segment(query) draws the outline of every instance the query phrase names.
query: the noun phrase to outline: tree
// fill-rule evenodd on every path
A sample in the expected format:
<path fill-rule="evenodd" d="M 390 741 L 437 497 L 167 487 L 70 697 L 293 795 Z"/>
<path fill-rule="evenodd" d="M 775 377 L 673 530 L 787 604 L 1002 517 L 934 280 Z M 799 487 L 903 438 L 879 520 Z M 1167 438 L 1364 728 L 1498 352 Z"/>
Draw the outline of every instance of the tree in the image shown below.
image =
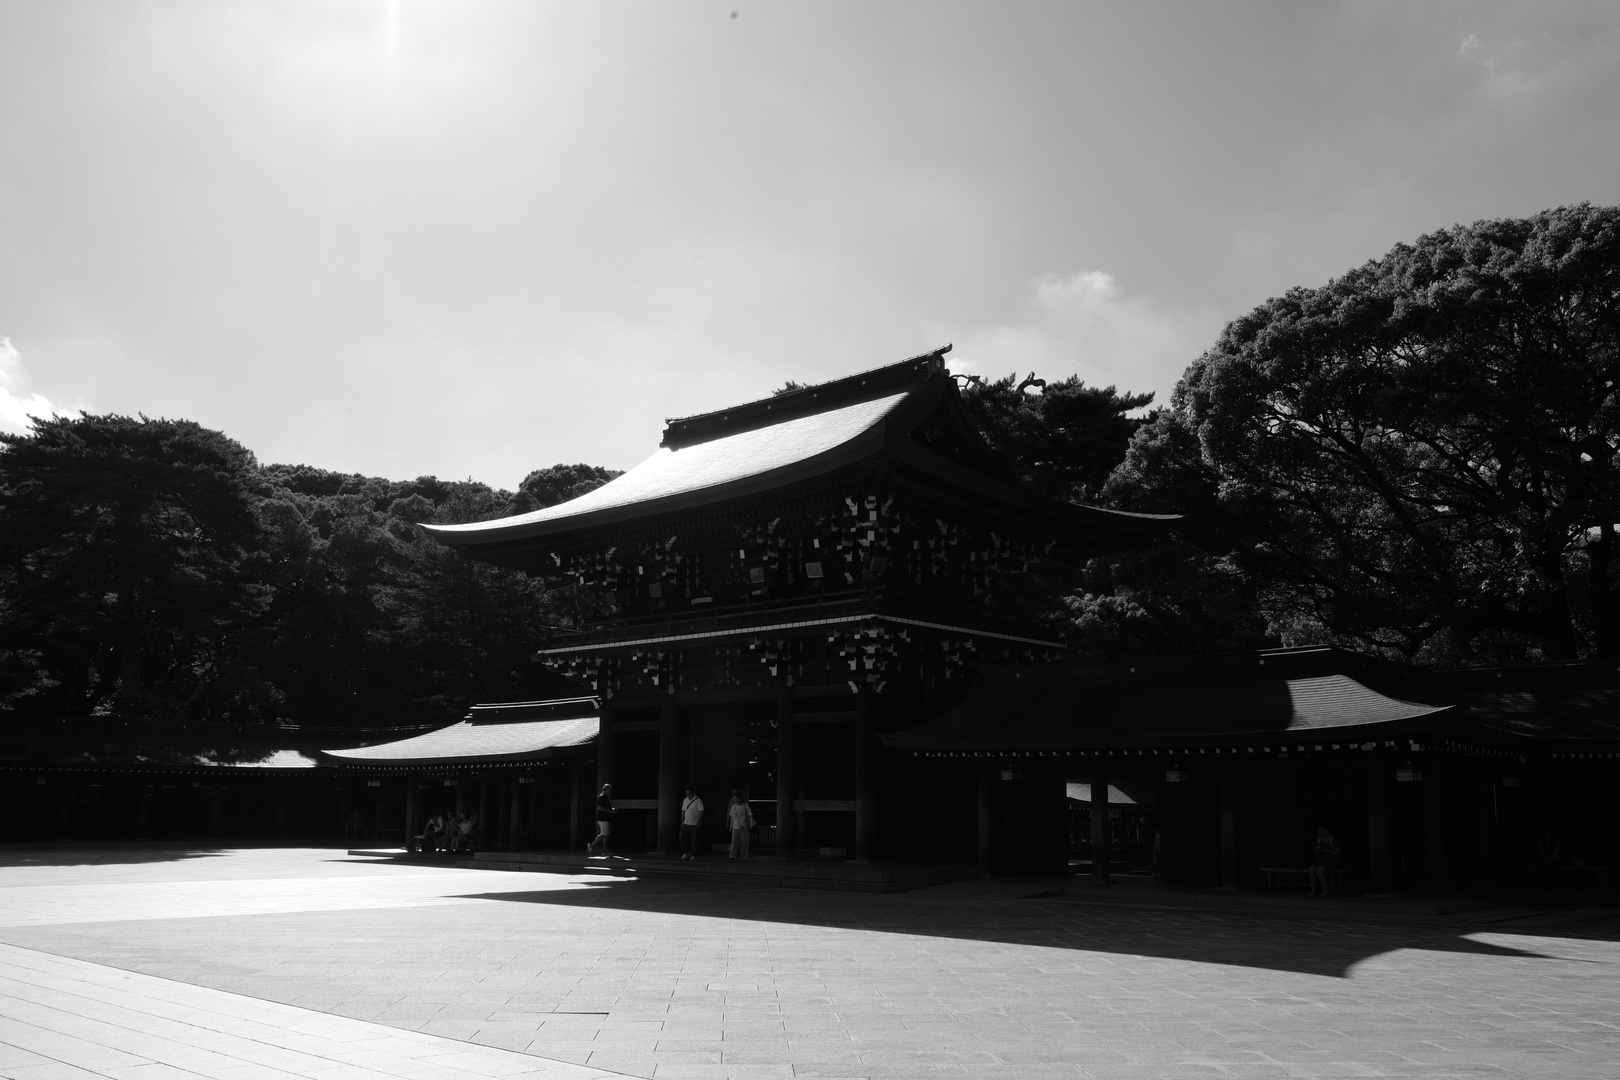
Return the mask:
<path fill-rule="evenodd" d="M 402 482 L 279 464 L 259 471 L 257 512 L 264 527 L 266 576 L 273 586 L 273 601 L 248 638 L 245 652 L 255 669 L 282 692 L 284 715 L 299 722 L 334 726 L 373 725 L 442 719 L 477 701 L 543 697 L 567 690 L 549 670 L 528 660 L 546 627 L 567 620 L 567 586 L 554 590 L 513 570 L 474 562 L 425 535 L 417 524 L 482 520 L 522 511 L 521 497 L 471 481 L 443 481 L 430 476 Z"/>
<path fill-rule="evenodd" d="M 1504 661 L 1620 654 L 1615 527 L 1620 513 L 1620 210 L 1582 204 L 1518 219 L 1483 221 L 1427 235 L 1316 289 L 1296 288 L 1234 321 L 1183 376 L 1169 410 L 1137 435 L 1109 490 L 1121 504 L 1152 508 L 1173 492 L 1202 506 L 1236 563 L 1257 582 L 1271 629 L 1286 641 L 1343 640 L 1416 661 Z"/>
<path fill-rule="evenodd" d="M 1152 404 L 1153 394 L 1120 393 L 1115 387 L 1088 387 L 1075 376 L 1054 383 L 1036 379 L 1033 373 L 1020 383 L 1013 374 L 994 381 L 970 378 L 962 394 L 964 406 L 992 448 L 1022 481 L 1049 497 L 1072 501 L 1093 501 L 1144 420 L 1127 415 Z"/>
<path fill-rule="evenodd" d="M 34 420 L 30 434 L 0 436 L 0 651 L 31 657 L 32 684 L 12 702 L 80 714 L 115 705 L 124 712 L 177 711 L 194 704 L 216 671 L 229 667 L 238 634 L 261 608 L 263 590 L 253 579 L 251 557 L 261 537 L 247 485 L 256 464 L 248 450 L 221 434 L 188 421 L 85 415 Z"/>
<path fill-rule="evenodd" d="M 548 468 L 531 471 L 520 484 L 510 512 L 516 514 L 550 506 L 576 498 L 621 475 L 622 471 L 584 464 L 565 465 L 560 463 Z"/>
<path fill-rule="evenodd" d="M 1148 549 L 1097 556 L 1076 568 L 1045 564 L 1023 584 L 1019 599 L 1027 612 L 1044 609 L 1066 630 L 1070 643 L 1081 656 L 1093 659 L 1116 659 L 1259 647 L 1271 643 L 1257 608 L 1251 584 L 1206 532 L 1213 518 L 1196 514 L 1178 535 L 1164 538 Z M 1032 373 L 1020 381 L 1014 375 L 992 381 L 969 377 L 963 392 L 964 405 L 994 451 L 1024 483 L 1055 499 L 1159 512 L 1184 512 L 1187 492 L 1175 491 L 1167 506 L 1141 507 L 1124 505 L 1137 495 L 1131 484 L 1108 486 L 1137 433 L 1157 423 L 1158 411 L 1141 418 L 1128 415 L 1151 404 L 1153 396 L 1085 386 L 1077 377 L 1048 382 Z M 997 603 L 1005 603 L 1005 591 L 997 591 Z"/>

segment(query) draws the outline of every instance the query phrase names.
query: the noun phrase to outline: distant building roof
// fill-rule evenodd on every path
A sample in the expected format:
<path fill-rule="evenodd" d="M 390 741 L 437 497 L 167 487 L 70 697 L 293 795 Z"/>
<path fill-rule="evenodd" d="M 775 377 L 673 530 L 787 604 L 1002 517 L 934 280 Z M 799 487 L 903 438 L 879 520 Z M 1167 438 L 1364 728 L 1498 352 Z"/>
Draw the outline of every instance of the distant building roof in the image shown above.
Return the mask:
<path fill-rule="evenodd" d="M 888 745 L 902 749 L 1079 750 L 1132 746 L 1188 746 L 1328 737 L 1351 740 L 1430 730 L 1450 721 L 1451 705 L 1410 700 L 1361 680 L 1378 681 L 1375 664 L 1332 649 L 1304 649 L 1106 666 L 1062 665 L 986 667 L 965 700 L 938 719 L 882 737 Z"/>
<path fill-rule="evenodd" d="M 476 706 L 468 719 L 425 734 L 384 744 L 348 749 L 323 751 L 323 757 L 336 764 L 390 765 L 495 763 L 543 759 L 563 750 L 583 746 L 595 740 L 598 732 L 597 701 L 593 698 L 573 698 L 547 702 Z"/>
<path fill-rule="evenodd" d="M 0 765 L 24 767 L 35 763 L 65 768 L 112 768 L 192 772 L 227 768 L 304 769 L 317 765 L 319 748 L 393 739 L 428 730 L 432 724 L 378 728 L 335 728 L 280 724 L 249 724 L 167 718 L 148 719 L 115 715 L 69 715 L 0 710 Z"/>

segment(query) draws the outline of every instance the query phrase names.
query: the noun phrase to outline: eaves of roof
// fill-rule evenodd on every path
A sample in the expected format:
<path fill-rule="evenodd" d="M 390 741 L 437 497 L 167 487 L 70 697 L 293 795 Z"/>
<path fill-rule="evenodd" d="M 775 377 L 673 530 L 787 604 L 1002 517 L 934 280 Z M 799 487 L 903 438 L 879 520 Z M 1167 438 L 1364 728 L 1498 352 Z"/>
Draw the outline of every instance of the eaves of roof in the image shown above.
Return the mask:
<path fill-rule="evenodd" d="M 900 393 L 763 428 L 758 428 L 676 449 L 662 448 L 626 473 L 574 500 L 509 518 L 456 525 L 421 525 L 437 539 L 450 546 L 465 547 L 560 536 L 730 501 L 793 485 L 851 465 L 882 451 L 883 419 L 908 396 Z"/>
<path fill-rule="evenodd" d="M 534 720 L 463 721 L 420 736 L 379 745 L 321 752 L 322 759 L 336 765 L 381 766 L 453 764 L 488 764 L 542 760 L 565 751 L 583 748 L 597 738 L 598 718 L 594 713 L 575 717 Z"/>
<path fill-rule="evenodd" d="M 1178 681 L 1086 678 L 1086 672 L 1065 666 L 1042 672 L 1025 667 L 986 673 L 974 690 L 955 708 L 935 720 L 881 737 L 886 744 L 897 749 L 1041 749 L 1058 750 L 1277 743 L 1328 737 L 1346 741 L 1403 736 L 1447 726 L 1456 720 L 1452 706 L 1405 700 L 1377 690 L 1344 673 L 1297 674 L 1245 672 L 1236 677 L 1189 678 Z"/>
<path fill-rule="evenodd" d="M 872 378 L 839 380 L 839 393 L 815 400 L 822 387 L 797 391 L 781 404 L 769 399 L 726 412 L 672 422 L 662 448 L 626 473 L 577 499 L 510 518 L 455 525 L 422 525 L 437 540 L 450 546 L 486 549 L 544 539 L 557 540 L 611 526 L 639 522 L 788 489 L 864 463 L 888 459 L 929 476 L 935 489 L 958 492 L 977 504 L 999 504 L 1062 530 L 1086 532 L 1114 543 L 1159 534 L 1179 519 L 1177 515 L 1149 515 L 1075 506 L 1025 492 L 996 465 L 959 406 L 954 383 L 942 366 L 908 362 L 875 372 Z M 966 465 L 924 448 L 910 434 L 932 417 L 943 417 L 956 432 Z"/>

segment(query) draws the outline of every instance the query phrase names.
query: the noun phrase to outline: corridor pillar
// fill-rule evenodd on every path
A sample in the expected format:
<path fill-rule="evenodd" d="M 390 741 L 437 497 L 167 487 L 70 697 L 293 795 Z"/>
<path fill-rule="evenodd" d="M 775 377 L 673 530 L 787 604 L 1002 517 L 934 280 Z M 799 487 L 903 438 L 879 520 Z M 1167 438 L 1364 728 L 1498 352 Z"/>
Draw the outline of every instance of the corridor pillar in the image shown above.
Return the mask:
<path fill-rule="evenodd" d="M 603 785 L 612 783 L 615 763 L 613 728 L 614 708 L 610 699 L 603 699 L 599 711 L 599 729 L 596 744 L 597 770 L 596 789 L 592 794 L 592 806 Z"/>
<path fill-rule="evenodd" d="M 679 781 L 679 712 L 675 698 L 666 695 L 660 702 L 659 735 L 659 759 L 656 851 L 660 854 L 675 855 L 680 851 L 679 840 L 681 793 Z"/>
<path fill-rule="evenodd" d="M 1477 768 L 1472 777 L 1474 817 L 1475 878 L 1479 883 L 1494 882 L 1496 877 L 1494 856 L 1495 798 L 1493 777 L 1481 768 Z"/>
<path fill-rule="evenodd" d="M 878 754 L 876 734 L 878 707 L 877 695 L 869 688 L 863 686 L 856 695 L 855 750 L 856 807 L 855 811 L 856 861 L 869 862 L 874 857 Z"/>
<path fill-rule="evenodd" d="M 1090 817 L 1092 860 L 1092 877 L 1095 884 L 1106 884 L 1110 883 L 1111 840 L 1111 824 L 1109 819 L 1108 778 L 1101 758 L 1094 764 L 1091 781 L 1091 812 Z"/>
<path fill-rule="evenodd" d="M 993 799 L 997 778 L 995 761 L 983 758 L 977 762 L 978 870 L 981 877 L 990 877 L 992 867 Z"/>
<path fill-rule="evenodd" d="M 777 758 L 776 765 L 776 786 L 777 858 L 784 860 L 795 858 L 797 849 L 797 817 L 794 811 L 795 773 L 795 731 L 792 689 L 784 684 L 777 688 L 776 715 Z"/>
<path fill-rule="evenodd" d="M 412 850 L 414 839 L 418 834 L 418 822 L 421 816 L 419 807 L 420 797 L 420 789 L 415 775 L 407 771 L 404 776 L 406 789 L 404 830 L 403 835 L 403 846 L 407 851 Z"/>
<path fill-rule="evenodd" d="M 508 781 L 506 796 L 506 817 L 507 851 L 518 851 L 520 836 L 520 793 L 519 778 L 513 777 Z"/>
<path fill-rule="evenodd" d="M 1388 892 L 1392 885 L 1392 869 L 1390 823 L 1390 762 L 1385 754 L 1376 752 L 1368 755 L 1366 778 L 1367 786 L 1369 889 L 1376 893 Z"/>
<path fill-rule="evenodd" d="M 1237 780 L 1235 766 L 1223 766 L 1219 772 L 1221 884 L 1218 891 L 1235 892 L 1238 884 L 1238 851 L 1236 794 Z"/>
<path fill-rule="evenodd" d="M 580 849 L 585 842 L 582 833 L 582 814 L 584 798 L 583 788 L 584 763 L 577 760 L 570 764 L 569 835 L 567 847 L 572 851 Z"/>
<path fill-rule="evenodd" d="M 1289 864 L 1294 866 L 1307 865 L 1306 836 L 1301 811 L 1299 763 L 1280 762 L 1284 779 L 1286 801 L 1284 811 L 1284 851 Z"/>
<path fill-rule="evenodd" d="M 1429 885 L 1436 888 L 1443 887 L 1447 883 L 1446 820 L 1445 777 L 1431 761 L 1424 772 L 1426 847 L 1426 877 Z"/>

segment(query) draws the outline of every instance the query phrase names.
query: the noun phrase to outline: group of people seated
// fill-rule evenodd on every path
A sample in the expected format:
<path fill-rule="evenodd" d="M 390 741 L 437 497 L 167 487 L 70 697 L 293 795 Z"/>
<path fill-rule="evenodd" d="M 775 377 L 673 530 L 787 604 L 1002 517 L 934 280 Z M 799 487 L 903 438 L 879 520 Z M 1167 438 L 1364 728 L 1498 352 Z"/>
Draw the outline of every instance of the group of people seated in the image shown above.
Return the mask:
<path fill-rule="evenodd" d="M 419 851 L 429 853 L 439 850 L 450 852 L 471 851 L 478 826 L 478 813 L 465 814 L 455 809 L 448 814 L 436 814 L 428 820 L 423 832 L 417 839 Z"/>

